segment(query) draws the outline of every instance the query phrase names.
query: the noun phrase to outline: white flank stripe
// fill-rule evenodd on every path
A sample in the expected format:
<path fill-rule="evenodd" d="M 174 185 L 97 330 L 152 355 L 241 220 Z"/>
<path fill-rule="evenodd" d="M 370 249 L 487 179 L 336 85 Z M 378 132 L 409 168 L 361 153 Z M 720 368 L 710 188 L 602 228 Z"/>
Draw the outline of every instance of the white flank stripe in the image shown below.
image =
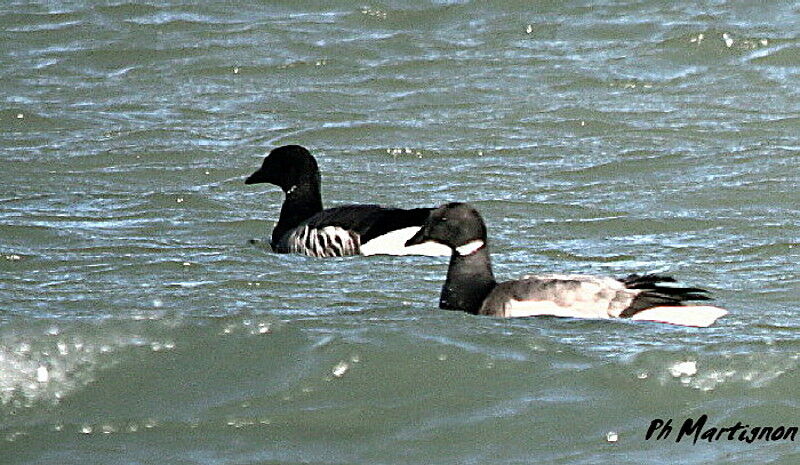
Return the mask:
<path fill-rule="evenodd" d="M 348 231 L 339 227 L 327 226 L 322 228 L 318 234 L 324 235 L 328 238 L 327 245 L 326 256 L 345 256 L 354 254 L 356 251 L 356 245 L 352 237 Z M 343 246 L 339 246 L 340 242 Z"/>
<path fill-rule="evenodd" d="M 361 245 L 361 253 L 364 255 L 376 255 L 380 254 L 389 255 L 415 255 L 438 256 L 450 256 L 452 252 L 450 248 L 441 244 L 429 241 L 421 244 L 406 247 L 404 243 L 416 234 L 420 227 L 410 227 L 396 230 L 377 237 Z"/>
<path fill-rule="evenodd" d="M 718 319 L 728 314 L 727 310 L 713 306 L 695 305 L 697 306 L 661 306 L 641 311 L 632 316 L 631 320 L 656 322 L 683 326 L 700 327 L 709 327 Z M 590 311 L 586 308 L 562 307 L 551 301 L 520 301 L 511 299 L 504 305 L 505 317 L 511 318 L 516 317 L 549 316 L 577 318 L 602 319 L 609 318 L 608 315 Z"/>
<path fill-rule="evenodd" d="M 638 312 L 631 317 L 632 320 L 651 321 L 684 326 L 701 327 L 707 327 L 711 325 L 719 318 L 728 314 L 727 310 L 718 307 L 705 305 L 697 305 L 695 306 L 660 306 Z"/>
<path fill-rule="evenodd" d="M 578 309 L 570 307 L 563 307 L 551 301 L 519 300 L 511 299 L 504 305 L 505 317 L 511 318 L 518 317 L 545 316 L 550 316 L 576 318 L 602 318 L 602 316 L 596 313 L 594 314 L 583 312 Z"/>
<path fill-rule="evenodd" d="M 315 257 L 332 257 L 352 255 L 358 252 L 358 247 L 357 240 L 352 237 L 348 231 L 342 228 L 333 226 L 326 226 L 320 229 L 312 229 L 306 226 L 301 229 L 293 231 L 289 239 L 289 248 L 290 252 L 299 253 Z"/>

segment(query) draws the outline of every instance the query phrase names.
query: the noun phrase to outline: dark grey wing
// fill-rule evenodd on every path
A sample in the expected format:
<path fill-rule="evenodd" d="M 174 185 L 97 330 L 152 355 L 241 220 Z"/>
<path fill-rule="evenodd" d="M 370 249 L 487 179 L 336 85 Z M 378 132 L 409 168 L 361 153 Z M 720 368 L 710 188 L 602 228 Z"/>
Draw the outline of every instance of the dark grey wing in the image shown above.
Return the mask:
<path fill-rule="evenodd" d="M 710 300 L 705 289 L 663 284 L 676 282 L 672 277 L 649 274 L 647 275 L 631 275 L 623 279 L 586 275 L 529 275 L 520 280 L 501 283 L 484 302 L 481 312 L 505 317 L 544 315 L 584 318 L 630 318 L 642 311 L 658 307 L 682 307 L 689 301 Z"/>
<path fill-rule="evenodd" d="M 604 318 L 617 317 L 633 300 L 640 291 L 627 288 L 621 281 L 611 278 L 586 275 L 529 275 L 520 280 L 504 282 L 499 284 L 484 301 L 480 313 L 506 317 L 519 317 L 545 315 L 579 318 Z"/>
<path fill-rule="evenodd" d="M 324 210 L 303 222 L 280 240 L 277 247 L 289 252 L 299 253 L 319 257 L 327 257 L 353 255 L 361 253 L 361 246 L 371 240 L 394 231 L 412 227 L 420 227 L 426 218 L 430 210 L 425 208 L 407 210 L 395 208 L 387 208 L 376 205 L 348 205 Z"/>
<path fill-rule="evenodd" d="M 321 228 L 327 226 L 339 227 L 358 234 L 363 244 L 375 238 L 396 230 L 414 226 L 418 227 L 422 225 L 432 209 L 428 208 L 404 209 L 382 207 L 378 205 L 348 205 L 324 210 L 303 223 L 313 228 Z"/>

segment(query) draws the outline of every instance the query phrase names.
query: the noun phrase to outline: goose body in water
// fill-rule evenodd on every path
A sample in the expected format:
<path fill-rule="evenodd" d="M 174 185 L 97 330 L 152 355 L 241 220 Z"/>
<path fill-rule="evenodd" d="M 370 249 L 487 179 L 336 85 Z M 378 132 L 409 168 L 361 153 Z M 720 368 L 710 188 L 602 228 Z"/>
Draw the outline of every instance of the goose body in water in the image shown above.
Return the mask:
<path fill-rule="evenodd" d="M 440 308 L 490 316 L 508 317 L 550 316 L 599 319 L 618 318 L 652 321 L 686 326 L 707 327 L 729 312 L 721 308 L 709 305 L 692 305 L 687 302 L 710 300 L 705 289 L 668 285 L 676 281 L 671 277 L 651 274 L 633 275 L 621 279 L 590 275 L 550 274 L 529 275 L 517 280 L 498 283 L 493 276 L 487 243 L 487 229 L 479 213 L 469 204 L 451 203 L 432 211 L 422 228 L 405 243 L 410 246 L 434 242 L 447 246 L 453 250 L 446 279 L 440 298 Z"/>
<path fill-rule="evenodd" d="M 280 253 L 297 253 L 317 257 L 332 257 L 354 255 L 413 255 L 450 256 L 450 249 L 437 243 L 406 247 L 405 242 L 417 232 L 433 208 L 402 209 L 382 207 L 378 205 L 348 205 L 323 210 L 321 195 L 321 177 L 316 159 L 304 147 L 297 145 L 288 145 L 273 149 L 265 158 L 261 167 L 245 180 L 245 184 L 268 183 L 281 187 L 286 196 L 270 241 L 273 251 Z"/>

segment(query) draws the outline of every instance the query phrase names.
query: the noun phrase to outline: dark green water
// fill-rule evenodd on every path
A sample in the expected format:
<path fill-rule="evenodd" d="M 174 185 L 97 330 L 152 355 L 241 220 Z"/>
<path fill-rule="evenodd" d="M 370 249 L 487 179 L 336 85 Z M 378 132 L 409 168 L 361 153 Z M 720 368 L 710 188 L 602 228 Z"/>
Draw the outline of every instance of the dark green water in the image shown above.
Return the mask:
<path fill-rule="evenodd" d="M 797 442 L 680 442 L 643 439 L 651 419 L 708 417 L 713 426 L 800 425 L 798 394 L 800 259 L 800 6 L 795 2 L 661 1 L 161 2 L 5 2 L 0 10 L 0 464 L 485 464 L 798 463 Z M 283 199 L 277 188 L 242 184 L 271 148 L 288 142 L 306 145 L 320 159 L 325 204 L 372 203 L 409 207 L 459 200 L 475 203 L 487 220 L 497 277 L 504 280 L 537 271 L 606 273 L 660 271 L 708 288 L 731 314 L 710 329 L 544 318 L 507 321 L 437 310 L 447 260 L 421 257 L 358 257 L 330 260 L 277 255 L 252 247 L 248 239 L 268 236 Z"/>

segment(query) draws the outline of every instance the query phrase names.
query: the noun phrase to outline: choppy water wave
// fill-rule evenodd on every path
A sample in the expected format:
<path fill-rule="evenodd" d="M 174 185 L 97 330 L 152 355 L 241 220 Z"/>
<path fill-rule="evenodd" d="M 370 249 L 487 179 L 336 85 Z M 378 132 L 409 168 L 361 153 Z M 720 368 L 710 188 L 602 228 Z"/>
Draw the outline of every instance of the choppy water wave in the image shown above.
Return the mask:
<path fill-rule="evenodd" d="M 786 393 L 796 384 L 797 342 L 774 337 L 775 327 L 762 340 L 730 344 L 730 328 L 703 333 L 706 343 L 698 347 L 696 339 L 702 331 L 686 329 L 663 330 L 660 326 L 545 319 L 506 322 L 446 312 L 423 313 L 374 311 L 285 320 L 272 317 L 192 319 L 148 316 L 132 322 L 105 320 L 62 327 L 37 325 L 24 331 L 2 332 L 2 393 L 4 453 L 21 450 L 40 442 L 70 444 L 79 451 L 87 444 L 141 444 L 130 451 L 139 458 L 160 447 L 158 437 L 168 435 L 177 447 L 175 459 L 196 460 L 194 441 L 200 438 L 213 450 L 233 438 L 245 444 L 260 444 L 251 457 L 234 452 L 225 459 L 304 461 L 323 450 L 352 462 L 370 461 L 373 453 L 404 455 L 406 461 L 420 460 L 436 450 L 442 463 L 454 453 L 471 460 L 513 461 L 529 454 L 554 460 L 597 459 L 612 451 L 636 454 L 650 419 L 676 414 L 675 405 L 688 405 L 685 415 L 707 414 L 722 424 L 739 420 L 792 423 L 792 410 L 778 411 L 769 406 L 787 402 Z M 740 404 L 741 393 L 756 390 L 759 400 Z M 98 460 L 115 460 L 113 452 L 94 451 Z M 606 442 L 609 431 L 618 435 L 617 445 Z M 674 444 L 663 447 L 676 453 L 687 452 Z M 464 446 L 488 443 L 489 449 Z M 603 343 L 598 345 L 597 332 L 603 332 Z M 40 458 L 47 463 L 60 457 Z"/>

